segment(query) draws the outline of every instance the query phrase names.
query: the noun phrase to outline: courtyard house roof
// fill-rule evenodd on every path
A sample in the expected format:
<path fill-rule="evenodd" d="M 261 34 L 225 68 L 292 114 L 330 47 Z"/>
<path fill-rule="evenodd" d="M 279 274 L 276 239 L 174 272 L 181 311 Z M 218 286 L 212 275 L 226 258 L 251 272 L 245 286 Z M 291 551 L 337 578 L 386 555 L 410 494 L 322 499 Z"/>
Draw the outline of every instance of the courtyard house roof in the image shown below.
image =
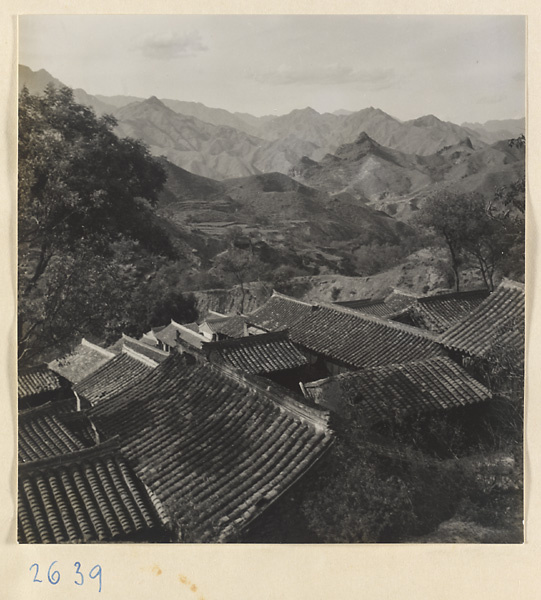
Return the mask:
<path fill-rule="evenodd" d="M 242 337 L 243 338 L 204 343 L 204 349 L 211 362 L 219 364 L 225 364 L 229 366 L 251 374 L 260 374 L 269 373 L 297 368 L 308 364 L 308 360 L 295 346 L 288 338 L 287 331 Z"/>
<path fill-rule="evenodd" d="M 85 431 L 89 423 L 85 415 L 71 411 L 65 402 L 45 405 L 19 413 L 18 526 L 18 538 L 20 543 L 56 543 L 150 539 L 164 527 L 159 507 L 135 475 L 119 450 L 117 441 L 113 439 L 98 445 Z"/>
<path fill-rule="evenodd" d="M 115 354 L 90 342 L 83 338 L 80 344 L 71 353 L 49 363 L 49 368 L 65 378 L 72 383 L 76 383 L 80 381 L 109 360 L 113 358 Z"/>
<path fill-rule="evenodd" d="M 192 358 L 196 363 L 188 366 L 186 357 L 175 353 L 136 385 L 91 409 L 103 429 L 118 434 L 123 452 L 134 465 L 136 472 L 176 518 L 184 541 L 210 542 L 228 539 L 258 515 L 294 483 L 317 459 L 331 442 L 326 413 L 306 406 L 282 393 L 274 393 L 251 379 L 208 363 L 202 358 Z"/>
<path fill-rule="evenodd" d="M 496 347 L 506 350 L 510 349 L 522 351 L 524 344 L 525 292 L 524 285 L 510 280 L 504 280 L 482 303 L 464 318 L 452 326 L 439 337 L 439 342 L 448 348 L 476 357 L 483 357 Z"/>
<path fill-rule="evenodd" d="M 19 400 L 35 397 L 42 395 L 49 396 L 67 389 L 70 384 L 62 377 L 53 371 L 45 364 L 18 371 L 18 396 Z"/>
<path fill-rule="evenodd" d="M 432 357 L 443 353 L 430 333 L 416 328 L 386 320 L 370 315 L 366 315 L 350 309 L 322 304 L 319 308 L 292 326 L 289 332 L 292 341 L 311 351 L 355 368 L 364 368 L 388 364 L 400 363 Z"/>
<path fill-rule="evenodd" d="M 156 367 L 157 363 L 141 355 L 141 359 L 137 358 L 135 354 L 128 350 L 110 360 L 77 384 L 74 389 L 81 396 L 92 404 L 106 400 L 127 387 L 134 385 Z"/>
<path fill-rule="evenodd" d="M 489 391 L 452 360 L 446 357 L 436 357 L 402 364 L 370 368 L 343 374 L 314 382 L 304 384 L 307 395 L 318 404 L 327 407 L 338 404 L 341 408 L 348 406 L 359 413 L 367 423 L 374 423 L 385 419 L 397 413 L 403 414 L 457 408 L 488 400 L 491 396 Z"/>
<path fill-rule="evenodd" d="M 287 296 L 274 291 L 272 295 L 264 305 L 247 315 L 248 324 L 249 323 L 267 331 L 275 331 L 288 329 L 316 309 L 316 306 Z"/>

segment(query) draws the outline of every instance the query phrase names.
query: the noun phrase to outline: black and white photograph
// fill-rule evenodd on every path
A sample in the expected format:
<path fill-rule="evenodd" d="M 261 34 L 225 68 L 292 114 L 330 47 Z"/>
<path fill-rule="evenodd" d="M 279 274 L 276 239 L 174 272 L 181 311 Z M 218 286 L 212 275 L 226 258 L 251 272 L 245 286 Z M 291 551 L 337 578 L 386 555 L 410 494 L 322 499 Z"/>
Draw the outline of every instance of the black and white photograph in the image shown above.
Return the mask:
<path fill-rule="evenodd" d="M 518 15 L 50 15 L 26 14 L 18 18 L 17 302 L 18 460 L 16 516 L 18 544 L 522 544 L 524 540 L 524 409 L 526 150 L 526 17 Z"/>

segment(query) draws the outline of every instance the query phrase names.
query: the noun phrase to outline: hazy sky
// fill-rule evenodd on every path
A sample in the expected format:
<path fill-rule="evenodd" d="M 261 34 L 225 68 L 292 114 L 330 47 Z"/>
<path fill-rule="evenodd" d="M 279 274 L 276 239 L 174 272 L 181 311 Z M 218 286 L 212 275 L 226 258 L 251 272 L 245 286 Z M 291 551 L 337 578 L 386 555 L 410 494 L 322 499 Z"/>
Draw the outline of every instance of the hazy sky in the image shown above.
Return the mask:
<path fill-rule="evenodd" d="M 340 109 L 357 110 L 373 105 L 403 120 L 429 114 L 455 122 L 524 117 L 525 45 L 525 18 L 516 16 L 195 16 L 28 16 L 20 17 L 19 62 L 35 70 L 43 68 L 69 86 L 82 88 L 90 94 L 150 96 L 201 102 L 209 106 L 259 115 L 285 113 L 308 106 L 322 112 Z"/>

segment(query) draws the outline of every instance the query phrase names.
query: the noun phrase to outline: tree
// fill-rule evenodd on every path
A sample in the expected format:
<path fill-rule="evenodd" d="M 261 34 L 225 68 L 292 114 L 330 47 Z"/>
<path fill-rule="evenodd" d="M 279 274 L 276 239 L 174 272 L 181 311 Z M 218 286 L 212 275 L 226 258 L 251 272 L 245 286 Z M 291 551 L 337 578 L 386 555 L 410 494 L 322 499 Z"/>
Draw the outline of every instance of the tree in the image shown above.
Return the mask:
<path fill-rule="evenodd" d="M 241 292 L 241 297 L 240 312 L 244 313 L 244 305 L 246 293 L 245 283 L 265 279 L 268 269 L 267 265 L 260 260 L 251 250 L 243 250 L 233 247 L 217 256 L 214 261 L 214 267 L 216 272 L 220 274 L 233 285 L 238 285 Z"/>
<path fill-rule="evenodd" d="M 112 132 L 117 122 L 110 116 L 96 118 L 92 110 L 76 103 L 71 89 L 48 86 L 43 96 L 31 96 L 25 88 L 21 93 L 19 111 L 19 244 L 39 247 L 40 255 L 33 282 L 37 281 L 55 251 L 59 249 L 71 249 L 82 242 L 95 244 L 98 248 L 123 234 L 135 238 L 142 218 L 148 218 L 150 204 L 155 204 L 158 193 L 165 181 L 164 171 L 141 143 L 128 138 L 120 139 Z"/>
<path fill-rule="evenodd" d="M 152 327 L 168 324 L 171 319 L 181 323 L 194 322 L 198 317 L 195 298 L 193 294 L 186 294 L 184 283 L 186 279 L 185 266 L 181 261 L 174 262 L 168 261 L 162 261 L 146 279 L 144 285 L 138 285 L 130 299 L 130 322 L 125 326 L 126 333 L 138 336 Z"/>
<path fill-rule="evenodd" d="M 462 263 L 462 231 L 465 224 L 463 209 L 462 197 L 446 191 L 442 191 L 429 198 L 416 219 L 416 224 L 421 227 L 428 227 L 434 230 L 436 234 L 442 237 L 449 251 L 450 263 L 454 274 L 456 291 L 460 290 L 460 267 Z"/>
<path fill-rule="evenodd" d="M 121 311 L 122 286 L 129 280 L 129 268 L 123 268 L 120 254 L 114 245 L 126 240 L 137 240 L 151 252 L 156 248 L 152 225 L 152 207 L 165 180 L 164 171 L 140 142 L 128 138 L 120 139 L 112 132 L 117 122 L 110 116 L 96 117 L 92 110 L 75 102 L 71 89 L 48 86 L 43 95 L 31 95 L 26 88 L 20 93 L 19 104 L 18 238 L 19 244 L 19 357 L 27 362 L 53 344 L 66 344 L 70 336 L 66 330 L 71 328 L 71 338 L 89 330 L 104 333 L 114 308 Z M 65 319 L 62 327 L 60 315 Z"/>
<path fill-rule="evenodd" d="M 122 329 L 125 312 L 120 308 L 127 306 L 130 278 L 124 271 L 119 261 L 97 255 L 82 247 L 78 251 L 55 256 L 48 262 L 47 269 L 34 286 L 27 286 L 23 277 L 19 281 L 18 334 L 19 360 L 23 363 L 29 363 L 38 357 L 45 357 L 51 351 L 65 348 L 79 334 L 94 336 L 105 339 Z"/>
<path fill-rule="evenodd" d="M 506 256 L 523 236 L 523 229 L 510 216 L 510 211 L 500 212 L 497 217 L 494 208 L 496 203 L 492 200 L 487 202 L 480 194 L 459 194 L 443 191 L 428 199 L 422 212 L 417 218 L 417 224 L 430 228 L 443 239 L 449 251 L 450 263 L 454 274 L 456 291 L 460 290 L 460 268 L 466 258 L 476 262 L 486 287 L 490 290 L 494 290 L 494 278 L 496 269 L 505 262 Z"/>
<path fill-rule="evenodd" d="M 436 527 L 438 523 L 452 515 L 464 490 L 465 476 L 457 470 L 440 468 L 438 463 L 409 448 L 404 444 L 387 444 L 388 450 L 370 441 L 375 438 L 369 427 L 362 423 L 358 415 L 352 414 L 337 432 L 337 437 L 324 464 L 307 484 L 300 497 L 300 508 L 310 530 L 324 543 L 357 543 L 400 542 L 414 535 L 426 533 Z"/>

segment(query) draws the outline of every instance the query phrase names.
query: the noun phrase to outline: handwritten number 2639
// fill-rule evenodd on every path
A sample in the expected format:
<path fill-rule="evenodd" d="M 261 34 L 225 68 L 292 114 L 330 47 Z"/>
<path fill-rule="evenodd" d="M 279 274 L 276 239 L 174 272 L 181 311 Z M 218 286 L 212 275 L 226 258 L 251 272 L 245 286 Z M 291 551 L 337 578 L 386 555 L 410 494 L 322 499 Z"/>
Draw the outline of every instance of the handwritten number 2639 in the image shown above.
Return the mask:
<path fill-rule="evenodd" d="M 53 567 L 58 561 L 53 561 L 50 565 L 47 574 L 47 578 L 50 584 L 55 585 L 60 581 L 60 572 Z M 92 579 L 98 579 L 99 586 L 97 591 L 101 593 L 102 581 L 102 570 L 101 566 L 97 564 L 90 570 L 88 576 Z M 81 562 L 75 562 L 74 564 L 75 570 L 75 575 L 77 579 L 73 581 L 76 585 L 80 586 L 84 585 L 84 576 L 81 570 Z M 33 563 L 29 569 L 31 572 L 34 567 L 35 571 L 33 582 L 42 584 L 43 580 L 39 578 L 39 567 L 38 563 Z"/>

